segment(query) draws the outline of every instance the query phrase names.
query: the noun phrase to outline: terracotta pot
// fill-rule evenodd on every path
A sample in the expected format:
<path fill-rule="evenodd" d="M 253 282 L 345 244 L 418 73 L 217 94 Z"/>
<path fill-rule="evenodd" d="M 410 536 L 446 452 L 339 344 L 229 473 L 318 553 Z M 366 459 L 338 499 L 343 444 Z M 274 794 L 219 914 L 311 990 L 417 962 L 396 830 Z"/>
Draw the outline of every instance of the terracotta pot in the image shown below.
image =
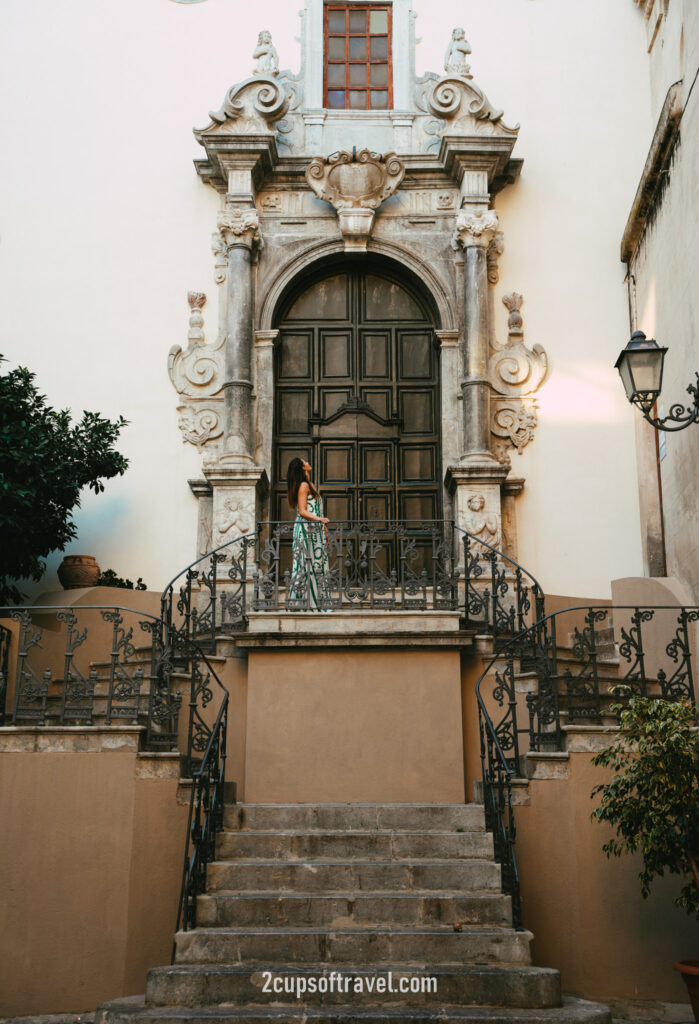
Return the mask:
<path fill-rule="evenodd" d="M 699 959 L 691 959 L 677 962 L 673 968 L 682 974 L 688 990 L 690 1001 L 694 1015 L 695 1021 L 699 1024 Z"/>
<path fill-rule="evenodd" d="M 93 556 L 70 555 L 65 556 L 57 571 L 59 580 L 65 590 L 95 586 L 101 572 L 100 567 Z"/>

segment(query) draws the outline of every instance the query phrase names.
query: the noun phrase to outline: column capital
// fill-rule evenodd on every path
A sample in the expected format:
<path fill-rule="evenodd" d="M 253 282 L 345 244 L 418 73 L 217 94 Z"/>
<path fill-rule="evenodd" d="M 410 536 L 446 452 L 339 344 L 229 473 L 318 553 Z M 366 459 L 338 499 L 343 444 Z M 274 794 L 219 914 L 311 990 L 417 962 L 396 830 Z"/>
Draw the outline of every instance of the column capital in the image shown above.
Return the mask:
<path fill-rule="evenodd" d="M 217 221 L 217 226 L 225 245 L 229 249 L 237 246 L 251 249 L 261 241 L 259 226 L 259 218 L 256 208 L 240 208 L 227 203 L 226 208 L 219 213 Z"/>
<path fill-rule="evenodd" d="M 454 249 L 476 247 L 487 249 L 497 232 L 499 224 L 496 210 L 482 210 L 476 211 L 462 208 L 457 215 L 452 245 Z"/>

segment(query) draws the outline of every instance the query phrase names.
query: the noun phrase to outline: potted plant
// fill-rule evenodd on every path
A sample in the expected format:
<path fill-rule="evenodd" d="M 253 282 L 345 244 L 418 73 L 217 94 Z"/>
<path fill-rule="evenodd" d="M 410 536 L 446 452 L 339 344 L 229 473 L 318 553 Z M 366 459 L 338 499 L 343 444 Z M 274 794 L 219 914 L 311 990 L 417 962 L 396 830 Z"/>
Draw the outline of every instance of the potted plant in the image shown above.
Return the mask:
<path fill-rule="evenodd" d="M 612 825 L 616 835 L 602 847 L 608 857 L 640 851 L 643 863 L 639 877 L 643 899 L 648 897 L 653 879 L 667 872 L 683 876 L 683 883 L 674 903 L 699 920 L 699 710 L 694 703 L 676 703 L 661 699 L 630 696 L 627 702 L 613 706 L 612 710 L 619 715 L 620 731 L 614 742 L 592 759 L 593 764 L 610 769 L 614 774 L 608 783 L 597 785 L 590 796 L 601 794 L 601 801 L 591 818 Z M 688 988 L 695 1019 L 699 1023 L 699 959 L 677 962 L 675 968 L 682 973 Z M 628 687 L 617 687 L 613 692 L 620 697 L 629 693 Z"/>

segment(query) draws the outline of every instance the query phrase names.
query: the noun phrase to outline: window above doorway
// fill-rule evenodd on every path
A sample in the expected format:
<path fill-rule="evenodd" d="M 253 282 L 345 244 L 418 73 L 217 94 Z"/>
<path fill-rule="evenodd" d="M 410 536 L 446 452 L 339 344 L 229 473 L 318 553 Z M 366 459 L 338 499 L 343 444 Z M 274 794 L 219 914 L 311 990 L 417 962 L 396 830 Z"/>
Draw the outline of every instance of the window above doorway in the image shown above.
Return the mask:
<path fill-rule="evenodd" d="M 347 3 L 343 4 L 327 3 L 324 7 L 324 48 L 325 52 L 324 89 L 325 106 L 329 109 L 383 110 L 392 108 L 392 98 L 391 5 Z"/>

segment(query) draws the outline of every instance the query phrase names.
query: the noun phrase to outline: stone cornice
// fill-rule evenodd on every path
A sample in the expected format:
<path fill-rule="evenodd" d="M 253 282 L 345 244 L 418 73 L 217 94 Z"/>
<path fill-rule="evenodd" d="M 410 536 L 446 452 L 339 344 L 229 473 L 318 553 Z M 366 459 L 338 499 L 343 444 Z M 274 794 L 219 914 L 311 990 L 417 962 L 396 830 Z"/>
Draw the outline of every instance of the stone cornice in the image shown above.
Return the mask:
<path fill-rule="evenodd" d="M 621 261 L 627 263 L 632 259 L 645 232 L 645 228 L 655 203 L 658 189 L 662 187 L 661 175 L 678 134 L 683 111 L 682 102 L 682 79 L 671 86 L 667 94 L 659 119 L 621 243 Z"/>
<path fill-rule="evenodd" d="M 251 169 L 253 182 L 257 188 L 274 170 L 279 160 L 275 138 L 272 134 L 242 135 L 227 135 L 202 132 L 200 140 L 206 151 L 208 158 L 195 160 L 194 165 L 199 177 L 223 195 L 228 191 L 228 171 L 237 164 Z"/>

